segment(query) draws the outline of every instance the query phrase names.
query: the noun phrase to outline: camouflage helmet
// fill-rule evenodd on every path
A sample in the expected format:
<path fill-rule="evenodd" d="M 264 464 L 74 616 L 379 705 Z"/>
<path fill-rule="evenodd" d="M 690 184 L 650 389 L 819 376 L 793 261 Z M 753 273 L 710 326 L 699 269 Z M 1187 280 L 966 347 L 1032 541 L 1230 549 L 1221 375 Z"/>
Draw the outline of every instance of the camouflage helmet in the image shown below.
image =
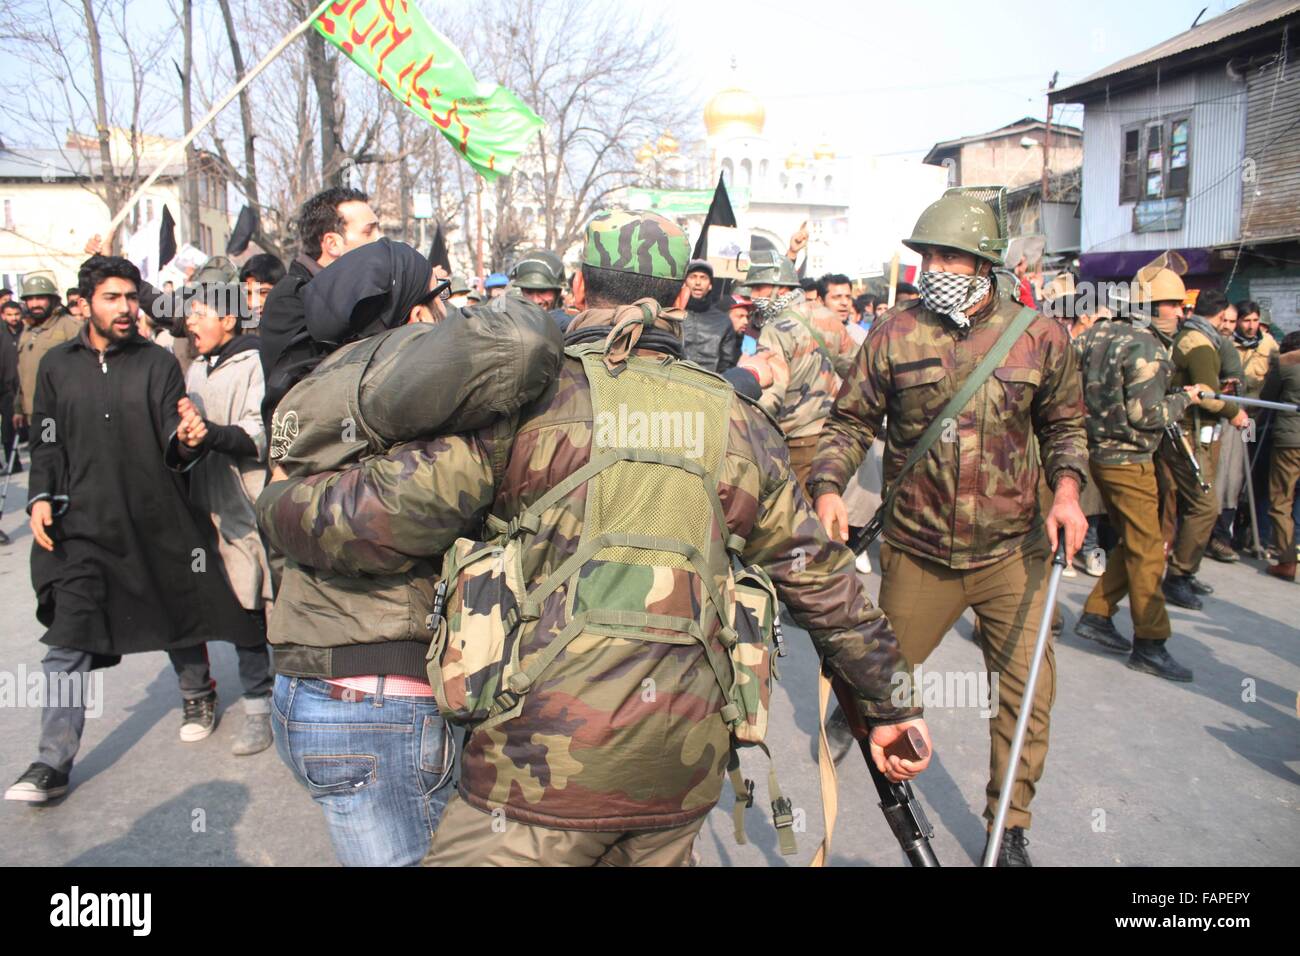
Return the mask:
<path fill-rule="evenodd" d="M 742 284 L 747 287 L 758 285 L 771 285 L 788 288 L 799 287 L 799 280 L 793 263 L 788 257 L 771 250 L 764 250 L 751 257 L 750 263 Z"/>
<path fill-rule="evenodd" d="M 60 297 L 53 273 L 46 271 L 27 273 L 23 279 L 20 292 L 20 298 L 25 299 L 31 297 L 41 296 Z"/>
<path fill-rule="evenodd" d="M 583 265 L 677 281 L 684 279 L 691 251 L 686 234 L 677 224 L 655 213 L 642 211 L 607 210 L 596 214 L 587 225 L 582 261 Z"/>
<path fill-rule="evenodd" d="M 453 296 L 458 295 L 464 295 L 472 292 L 472 287 L 464 275 L 459 274 L 455 274 L 450 277 L 450 283 L 449 294 Z"/>
<path fill-rule="evenodd" d="M 559 290 L 565 287 L 565 272 L 561 258 L 550 250 L 537 250 L 524 255 L 514 264 L 509 273 L 509 279 L 516 288 L 527 290 Z"/>
<path fill-rule="evenodd" d="M 1003 264 L 1008 244 L 1004 187 L 957 187 L 947 190 L 941 198 L 927 207 L 918 218 L 910 238 L 903 240 L 903 245 L 919 254 L 925 247 L 936 246 L 959 250 L 997 265 Z"/>

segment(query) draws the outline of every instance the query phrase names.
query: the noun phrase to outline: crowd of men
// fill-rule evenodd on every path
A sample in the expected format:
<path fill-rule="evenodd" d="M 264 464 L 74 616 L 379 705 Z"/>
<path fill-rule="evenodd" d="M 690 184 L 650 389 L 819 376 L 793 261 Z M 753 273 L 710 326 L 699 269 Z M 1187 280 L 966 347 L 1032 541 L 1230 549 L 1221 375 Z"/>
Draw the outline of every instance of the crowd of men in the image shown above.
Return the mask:
<path fill-rule="evenodd" d="M 1047 610 L 1048 561 L 1060 542 L 1098 581 L 1074 630 L 1156 676 L 1187 682 L 1193 675 L 1170 655 L 1167 603 L 1200 610 L 1202 556 L 1235 561 L 1244 529 L 1271 528 L 1271 576 L 1294 581 L 1300 414 L 1251 418 L 1231 394 L 1300 401 L 1300 332 L 1276 342 L 1261 326 L 1259 306 L 1203 290 L 1188 316 L 1182 279 L 1160 262 L 1137 274 L 1132 299 L 1097 308 L 1083 293 L 1040 304 L 1023 276 L 1004 270 L 1008 239 L 998 203 L 952 189 L 925 210 L 905 244 L 922 258 L 918 282 L 879 297 L 840 274 L 801 278 L 796 267 L 809 237 L 800 229 L 785 253 L 755 254 L 742 280 L 720 279 L 709 261 L 691 259 L 684 230 L 656 214 L 606 210 L 588 224 L 576 271 L 553 251 L 533 250 L 479 285 L 435 267 L 412 247 L 383 237 L 366 193 L 332 187 L 301 208 L 296 259 L 209 260 L 180 290 L 155 290 L 96 237 L 63 303 L 51 276 L 27 275 L 18 302 L 0 294 L 0 370 L 7 466 L 17 472 L 27 442 L 33 575 L 48 681 L 79 680 L 130 653 L 166 650 L 177 674 L 183 742 L 210 737 L 219 711 L 205 645 L 226 640 L 237 647 L 244 718 L 232 750 L 250 756 L 272 746 L 322 810 L 342 864 L 689 864 L 699 829 L 729 776 L 744 807 L 736 748 L 761 742 L 781 612 L 807 630 L 824 667 L 860 711 L 829 720 L 840 756 L 863 721 L 876 768 L 894 782 L 916 778 L 930 758 L 896 749 L 911 730 L 929 738 L 918 700 L 897 700 L 897 676 L 924 662 L 969 608 L 988 670 L 1000 674 L 984 818 L 992 825 L 1020 711 L 1031 711 L 997 863 L 1027 867 L 1031 801 L 1046 764 L 1057 664 L 1050 642 L 1032 700 L 1025 700 L 1035 632 Z M 40 804 L 66 795 L 84 724 L 85 703 L 52 697 L 43 711 L 37 758 L 5 797 Z M 864 588 L 871 559 L 844 546 L 872 526 L 881 534 L 879 601 Z M 788 804 L 775 792 L 771 808 L 783 849 L 794 847 Z M 1128 595 L 1133 641 L 1113 622 Z M 1252 491 L 1262 506 L 1254 516 L 1239 503 Z"/>

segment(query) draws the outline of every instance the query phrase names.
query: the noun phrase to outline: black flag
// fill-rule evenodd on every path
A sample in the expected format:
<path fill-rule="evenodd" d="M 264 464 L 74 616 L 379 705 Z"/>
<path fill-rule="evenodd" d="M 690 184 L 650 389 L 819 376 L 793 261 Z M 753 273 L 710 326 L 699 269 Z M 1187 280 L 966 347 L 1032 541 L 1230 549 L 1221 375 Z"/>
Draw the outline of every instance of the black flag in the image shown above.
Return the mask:
<path fill-rule="evenodd" d="M 165 266 L 174 258 L 177 252 L 177 245 L 175 233 L 175 222 L 167 206 L 164 204 L 162 211 L 158 247 L 158 268 Z"/>
<path fill-rule="evenodd" d="M 726 227 L 736 227 L 737 223 L 726 189 L 724 178 L 720 175 L 701 233 L 695 247 L 693 254 L 693 259 L 705 259 L 707 254 L 707 238 L 709 226 L 714 224 Z"/>
<path fill-rule="evenodd" d="M 244 205 L 240 212 L 233 230 L 227 243 L 226 251 L 228 255 L 237 256 L 244 252 L 258 230 L 258 219 L 257 214 L 250 206 Z"/>
<path fill-rule="evenodd" d="M 440 266 L 450 274 L 451 270 L 446 240 L 441 220 L 435 220 L 436 225 L 428 257 L 429 262 L 436 267 Z"/>

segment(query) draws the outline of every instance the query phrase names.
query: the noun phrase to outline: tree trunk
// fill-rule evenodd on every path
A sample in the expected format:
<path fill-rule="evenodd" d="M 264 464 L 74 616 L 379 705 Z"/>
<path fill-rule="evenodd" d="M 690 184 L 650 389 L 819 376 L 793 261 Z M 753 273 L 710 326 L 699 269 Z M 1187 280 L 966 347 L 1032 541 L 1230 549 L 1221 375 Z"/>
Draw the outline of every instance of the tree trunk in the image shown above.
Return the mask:
<path fill-rule="evenodd" d="M 308 65 L 317 96 L 320 119 L 320 150 L 322 187 L 328 187 L 340 168 L 339 149 L 340 140 L 337 125 L 337 114 L 334 100 L 335 74 L 334 63 L 328 58 L 325 39 L 315 30 L 309 30 L 306 35 L 308 54 Z M 310 11 L 309 5 L 301 15 L 305 17 Z"/>
<path fill-rule="evenodd" d="M 260 247 L 278 255 L 280 250 L 265 235 L 262 212 L 259 195 L 255 148 L 255 132 L 248 90 L 246 87 L 239 95 L 240 112 L 244 146 L 245 168 L 243 191 L 248 203 L 258 215 L 258 228 L 254 239 Z M 218 0 L 227 32 L 235 73 L 236 82 L 242 81 L 245 74 L 245 67 L 231 10 L 229 0 Z"/>
<path fill-rule="evenodd" d="M 91 56 L 96 106 L 97 128 L 101 165 L 101 174 L 104 182 L 105 196 L 111 218 L 117 216 L 123 197 L 114 170 L 111 149 L 100 39 L 91 0 L 82 0 Z M 105 238 L 114 254 L 118 251 L 117 232 Z"/>
<path fill-rule="evenodd" d="M 198 161 L 198 152 L 192 141 L 185 149 L 185 214 L 183 218 L 185 240 L 201 248 L 200 211 L 198 185 L 198 178 L 201 174 Z M 192 101 L 193 44 L 193 0 L 182 0 L 183 64 L 181 74 L 183 131 L 187 136 L 193 128 Z M 210 255 L 216 252 L 212 250 L 206 250 Z"/>

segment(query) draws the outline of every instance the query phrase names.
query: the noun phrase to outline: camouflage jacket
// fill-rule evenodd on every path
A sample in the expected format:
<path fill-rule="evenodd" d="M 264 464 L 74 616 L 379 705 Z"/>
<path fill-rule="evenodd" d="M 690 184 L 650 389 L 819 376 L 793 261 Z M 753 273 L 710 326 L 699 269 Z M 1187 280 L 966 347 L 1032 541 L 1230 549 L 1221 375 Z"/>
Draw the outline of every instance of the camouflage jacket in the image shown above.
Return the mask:
<path fill-rule="evenodd" d="M 1072 472 L 1083 486 L 1088 467 L 1078 362 L 1067 331 L 1055 320 L 1041 316 L 1032 323 L 951 426 L 906 477 L 897 494 L 884 534 L 893 546 L 960 570 L 989 565 L 1020 548 L 1042 523 L 1038 505 L 1039 463 L 1032 450 L 1036 436 L 1048 482 L 1053 488 L 1062 471 Z M 918 299 L 893 309 L 875 323 L 837 399 L 821 439 L 808 483 L 814 495 L 830 489 L 842 493 L 886 420 L 884 476 L 887 485 L 895 479 L 913 446 L 1022 307 L 999 293 L 973 317 L 970 331 L 960 331 L 941 315 L 924 309 Z"/>
<path fill-rule="evenodd" d="M 1215 392 L 1221 391 L 1222 360 L 1217 339 L 1213 339 L 1204 332 L 1185 321 L 1173 339 L 1171 351 L 1174 371 L 1171 381 L 1172 388 L 1180 389 L 1187 385 L 1198 383 Z M 1228 401 L 1205 399 L 1198 405 L 1192 405 L 1184 417 L 1184 426 L 1193 430 L 1217 417 L 1228 419 L 1235 417 L 1240 406 Z"/>
<path fill-rule="evenodd" d="M 524 698 L 521 713 L 492 728 L 471 731 L 464 753 L 460 791 L 469 804 L 528 823 L 571 829 L 602 830 L 672 827 L 704 816 L 718 800 L 730 745 L 726 726 L 718 715 L 722 694 L 698 644 L 650 643 L 605 638 L 557 657 Z M 474 536 L 485 511 L 508 521 L 589 462 L 597 437 L 589 382 L 578 359 L 565 358 L 556 387 L 510 424 L 429 442 L 414 442 L 340 472 L 272 485 L 259 501 L 263 525 L 272 542 L 300 562 L 349 574 L 391 573 L 447 549 L 458 536 Z M 889 700 L 893 675 L 906 667 L 889 624 L 857 583 L 848 549 L 828 540 L 792 477 L 781 433 L 756 409 L 737 397 L 731 401 L 718 487 L 727 532 L 744 539 L 741 559 L 765 568 L 796 621 L 808 629 L 819 656 L 860 693 L 864 716 L 878 723 L 910 719 L 920 711 L 895 707 Z M 548 510 L 523 551 L 522 570 L 530 591 L 575 553 L 588 507 L 587 484 L 579 484 Z M 519 661 L 526 666 L 565 626 L 574 599 L 564 585 L 542 600 L 536 625 L 524 634 Z M 692 586 L 678 594 L 671 579 L 647 594 L 619 593 L 620 604 L 670 615 L 702 599 Z M 498 483 L 490 465 L 502 443 L 509 447 L 509 461 Z M 652 700 L 643 696 L 647 679 L 657 688 Z"/>
<path fill-rule="evenodd" d="M 1172 367 L 1168 351 L 1148 329 L 1136 327 L 1124 318 L 1096 322 L 1079 340 L 1089 449 L 1092 460 L 1105 465 L 1149 462 L 1163 435 L 1163 427 L 1178 421 L 1191 401 L 1183 392 L 1167 393 Z"/>
<path fill-rule="evenodd" d="M 765 323 L 758 336 L 758 346 L 773 353 L 772 368 L 774 381 L 764 391 L 758 403 L 776 420 L 787 439 L 814 436 L 820 432 L 830 410 L 840 383 L 827 355 L 823 352 L 805 326 L 803 317 L 788 309 L 769 322 Z"/>
<path fill-rule="evenodd" d="M 838 378 L 843 379 L 849 375 L 859 346 L 849 333 L 845 324 L 835 312 L 810 299 L 791 307 L 790 312 L 800 316 L 802 322 L 829 360 Z"/>

